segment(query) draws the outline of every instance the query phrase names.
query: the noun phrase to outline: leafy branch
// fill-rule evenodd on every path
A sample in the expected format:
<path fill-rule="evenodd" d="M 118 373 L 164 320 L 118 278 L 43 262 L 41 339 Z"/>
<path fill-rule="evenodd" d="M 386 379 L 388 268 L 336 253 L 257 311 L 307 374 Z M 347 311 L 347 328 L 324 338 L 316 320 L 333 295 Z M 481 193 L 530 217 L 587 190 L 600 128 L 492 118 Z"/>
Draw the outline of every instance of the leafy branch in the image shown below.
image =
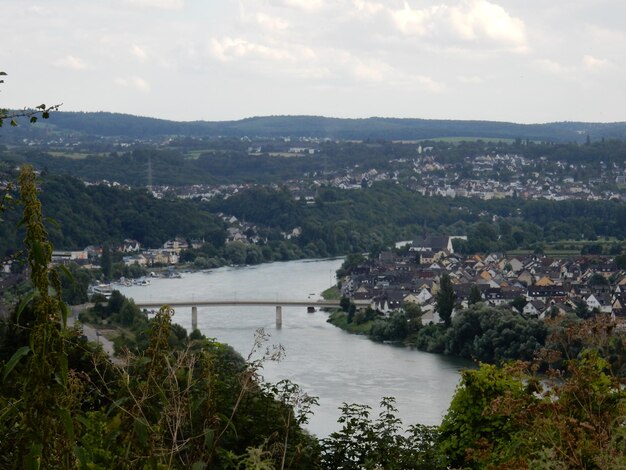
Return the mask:
<path fill-rule="evenodd" d="M 42 104 L 33 108 L 25 108 L 21 110 L 14 110 L 0 109 L 0 127 L 3 126 L 4 121 L 9 121 L 10 126 L 18 126 L 18 118 L 28 118 L 30 123 L 36 123 L 39 118 L 48 119 L 52 111 L 57 111 L 62 105 L 62 103 L 50 106 Z M 6 76 L 7 72 L 0 71 L 0 76 Z M 0 79 L 0 84 L 4 83 L 4 79 Z"/>

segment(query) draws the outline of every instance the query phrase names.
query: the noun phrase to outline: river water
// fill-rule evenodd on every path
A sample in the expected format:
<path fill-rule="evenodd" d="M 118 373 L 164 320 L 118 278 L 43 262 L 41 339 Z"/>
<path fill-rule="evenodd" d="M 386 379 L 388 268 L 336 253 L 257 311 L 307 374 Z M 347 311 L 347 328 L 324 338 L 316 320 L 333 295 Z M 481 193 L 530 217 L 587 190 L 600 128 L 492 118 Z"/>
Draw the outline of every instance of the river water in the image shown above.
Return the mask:
<path fill-rule="evenodd" d="M 308 313 L 304 307 L 283 307 L 283 328 L 277 329 L 275 323 L 276 307 L 198 307 L 198 328 L 203 334 L 229 344 L 246 357 L 253 346 L 255 330 L 262 328 L 271 335 L 269 344 L 281 344 L 285 350 L 285 358 L 279 362 L 266 362 L 262 374 L 266 380 L 275 382 L 285 378 L 300 385 L 306 393 L 319 397 L 319 405 L 307 428 L 321 438 L 340 428 L 337 420 L 342 402 L 372 405 L 372 416 L 378 416 L 378 405 L 382 396 L 394 396 L 403 424 L 440 424 L 459 379 L 459 370 L 471 364 L 462 360 L 376 343 L 364 337 L 349 334 L 327 323 L 327 312 Z M 334 283 L 334 273 L 342 263 L 342 259 L 280 262 L 246 267 L 225 267 L 208 271 L 184 274 L 182 279 L 153 279 L 148 286 L 117 287 L 123 294 L 138 301 L 157 300 L 166 302 L 181 299 L 266 299 L 270 300 L 320 298 L 320 293 Z M 173 321 L 191 331 L 191 308 L 177 308 Z"/>

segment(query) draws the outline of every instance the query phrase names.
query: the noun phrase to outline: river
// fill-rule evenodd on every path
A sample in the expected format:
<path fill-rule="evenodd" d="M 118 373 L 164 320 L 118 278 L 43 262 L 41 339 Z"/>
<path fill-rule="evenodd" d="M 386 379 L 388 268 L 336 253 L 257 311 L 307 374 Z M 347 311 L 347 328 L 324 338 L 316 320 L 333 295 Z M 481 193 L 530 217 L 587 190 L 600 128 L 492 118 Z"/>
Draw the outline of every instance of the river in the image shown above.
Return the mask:
<path fill-rule="evenodd" d="M 323 437 L 340 428 L 337 420 L 342 402 L 372 405 L 372 416 L 378 416 L 378 405 L 382 396 L 394 396 L 403 424 L 439 424 L 448 407 L 459 377 L 459 370 L 471 364 L 462 360 L 376 343 L 364 337 L 349 334 L 327 323 L 327 312 L 308 313 L 304 307 L 283 307 L 283 328 L 275 328 L 275 307 L 199 307 L 198 312 L 198 328 L 204 334 L 231 345 L 246 358 L 253 344 L 255 331 L 260 327 L 271 335 L 270 344 L 281 344 L 285 350 L 285 358 L 279 362 L 266 362 L 262 372 L 265 379 L 274 382 L 286 378 L 300 385 L 306 393 L 319 397 L 319 404 L 307 428 L 319 437 Z M 303 260 L 242 267 L 227 267 L 187 274 L 182 279 L 153 279 L 148 286 L 117 287 L 123 294 L 138 301 L 188 299 L 198 298 L 207 299 L 320 299 L 320 293 L 334 282 L 334 273 L 342 263 L 341 259 L 326 260 Z M 191 331 L 191 308 L 178 308 L 172 320 Z"/>

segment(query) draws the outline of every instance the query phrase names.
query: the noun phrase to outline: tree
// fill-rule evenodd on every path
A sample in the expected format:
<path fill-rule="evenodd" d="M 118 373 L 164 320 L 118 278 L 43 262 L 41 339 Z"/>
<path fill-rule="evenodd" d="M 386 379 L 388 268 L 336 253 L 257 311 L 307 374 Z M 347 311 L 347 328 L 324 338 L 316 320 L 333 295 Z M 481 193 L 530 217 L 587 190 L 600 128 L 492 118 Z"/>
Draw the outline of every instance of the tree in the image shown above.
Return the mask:
<path fill-rule="evenodd" d="M 408 332 L 413 333 L 417 332 L 422 326 L 422 317 L 423 313 L 419 304 L 410 302 L 406 302 L 404 305 L 404 311 L 408 324 Z"/>
<path fill-rule="evenodd" d="M 478 370 L 466 370 L 461 373 L 461 381 L 454 395 L 447 413 L 440 427 L 439 448 L 447 463 L 446 468 L 480 468 L 477 461 L 484 449 L 499 449 L 511 445 L 518 427 L 507 417 L 488 412 L 493 400 L 508 394 L 513 398 L 521 398 L 524 394 L 524 384 L 513 375 L 492 365 L 482 364 Z"/>
<path fill-rule="evenodd" d="M 390 470 L 398 469 L 417 470 L 430 470 L 442 468 L 434 451 L 437 432 L 435 428 L 421 425 L 411 426 L 403 432 L 401 420 L 397 416 L 395 401 L 392 397 L 383 397 L 380 404 L 381 410 L 376 420 L 372 420 L 370 407 L 366 405 L 350 404 L 343 404 L 341 408 L 342 414 L 338 421 L 342 426 L 341 430 L 333 433 L 321 441 L 322 449 L 322 469 L 327 470 L 343 469 L 348 470 L 373 469 Z"/>
<path fill-rule="evenodd" d="M 435 310 L 438 312 L 440 319 L 444 321 L 446 327 L 450 327 L 452 314 L 454 308 L 456 297 L 451 280 L 448 274 L 445 273 L 440 276 L 439 289 L 436 295 L 436 303 Z"/>
<path fill-rule="evenodd" d="M 524 308 L 528 302 L 527 301 L 523 296 L 517 296 L 511 303 L 511 307 L 514 308 L 517 312 L 522 313 Z"/>
<path fill-rule="evenodd" d="M 110 281 L 112 276 L 113 266 L 112 257 L 109 246 L 108 244 L 104 244 L 102 249 L 101 262 L 101 268 L 103 276 L 105 281 Z"/>
<path fill-rule="evenodd" d="M 468 301 L 469 305 L 472 305 L 482 301 L 482 296 L 479 287 L 475 284 L 473 284 L 471 288 L 469 297 Z"/>

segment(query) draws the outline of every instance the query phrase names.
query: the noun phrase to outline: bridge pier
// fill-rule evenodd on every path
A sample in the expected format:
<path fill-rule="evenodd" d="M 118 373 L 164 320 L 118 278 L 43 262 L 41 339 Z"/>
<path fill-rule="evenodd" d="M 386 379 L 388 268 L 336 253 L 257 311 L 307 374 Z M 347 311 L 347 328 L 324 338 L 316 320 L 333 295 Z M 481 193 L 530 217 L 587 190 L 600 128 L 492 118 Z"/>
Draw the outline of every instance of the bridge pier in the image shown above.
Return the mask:
<path fill-rule="evenodd" d="M 198 318 L 197 306 L 192 306 L 191 317 L 191 330 L 192 332 L 196 330 L 197 328 L 197 316 Z"/>
<path fill-rule="evenodd" d="M 279 329 L 282 327 L 282 306 L 276 306 L 276 328 Z"/>

